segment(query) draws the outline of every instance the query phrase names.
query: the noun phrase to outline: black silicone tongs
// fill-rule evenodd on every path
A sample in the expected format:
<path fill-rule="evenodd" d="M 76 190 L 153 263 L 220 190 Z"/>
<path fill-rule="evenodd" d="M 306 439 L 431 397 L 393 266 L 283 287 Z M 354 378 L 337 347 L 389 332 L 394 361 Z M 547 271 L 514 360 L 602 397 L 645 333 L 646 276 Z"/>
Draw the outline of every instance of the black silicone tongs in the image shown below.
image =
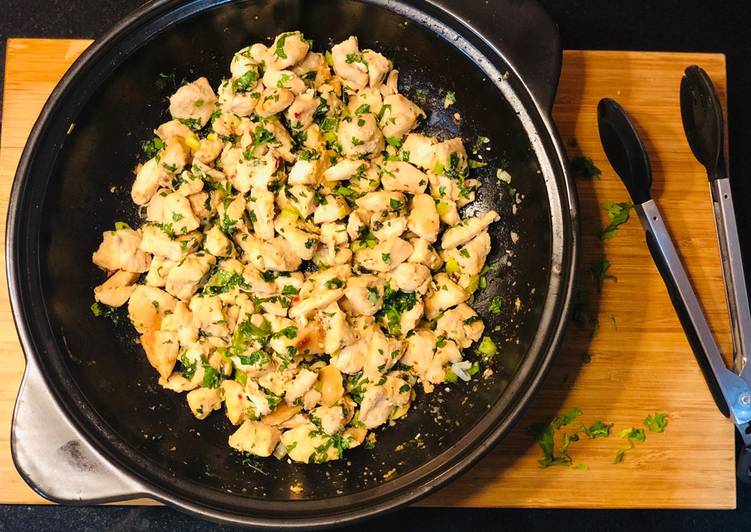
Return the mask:
<path fill-rule="evenodd" d="M 731 323 L 735 368 L 745 379 L 751 377 L 751 365 L 746 365 L 746 358 L 751 351 L 751 317 L 731 191 L 724 151 L 724 121 L 720 102 L 712 82 L 704 70 L 695 65 L 687 68 L 681 81 L 680 94 L 680 106 L 685 134 L 696 159 L 706 168 L 711 190 L 716 229 L 722 262 L 724 282 Z"/>
<path fill-rule="evenodd" d="M 726 367 L 721 354 L 684 267 L 676 250 L 656 203 L 651 197 L 652 174 L 649 159 L 643 143 L 631 119 L 622 107 L 613 99 L 602 99 L 598 106 L 598 122 L 600 138 L 605 152 L 614 170 L 620 177 L 632 198 L 635 210 L 646 233 L 646 241 L 650 252 L 665 283 L 673 305 L 718 407 L 724 416 L 731 416 L 745 445 L 739 464 L 738 476 L 748 483 L 751 461 L 751 386 L 744 375 L 738 375 Z"/>

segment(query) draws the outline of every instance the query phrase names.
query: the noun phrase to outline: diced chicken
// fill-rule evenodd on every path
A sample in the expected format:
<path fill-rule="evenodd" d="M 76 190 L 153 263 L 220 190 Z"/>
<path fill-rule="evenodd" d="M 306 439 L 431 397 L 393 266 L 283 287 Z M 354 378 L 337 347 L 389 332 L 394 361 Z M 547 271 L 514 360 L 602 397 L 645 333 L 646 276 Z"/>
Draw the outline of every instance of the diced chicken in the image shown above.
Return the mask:
<path fill-rule="evenodd" d="M 440 246 L 444 249 L 452 249 L 468 242 L 484 230 L 492 223 L 500 219 L 500 217 L 495 211 L 491 210 L 484 215 L 465 219 L 460 223 L 446 230 L 443 235 Z"/>
<path fill-rule="evenodd" d="M 281 70 L 267 69 L 264 73 L 262 80 L 263 84 L 267 87 L 275 87 L 285 89 L 290 91 L 296 96 L 298 96 L 306 91 L 307 88 L 304 81 L 291 70 Z"/>
<path fill-rule="evenodd" d="M 336 302 L 321 309 L 317 315 L 324 333 L 324 351 L 327 353 L 334 353 L 339 350 L 344 341 L 349 339 L 352 335 L 344 313 Z"/>
<path fill-rule="evenodd" d="M 342 147 L 342 154 L 347 157 L 355 158 L 364 157 L 368 157 L 382 153 L 385 144 L 383 134 L 379 128 L 375 115 L 371 113 L 365 113 L 360 115 L 345 118 L 340 121 L 337 131 L 337 138 Z"/>
<path fill-rule="evenodd" d="M 321 406 L 312 410 L 311 414 L 317 418 L 320 422 L 322 430 L 329 435 L 333 435 L 339 432 L 344 426 L 345 419 L 342 406 Z"/>
<path fill-rule="evenodd" d="M 471 276 L 479 274 L 483 268 L 491 247 L 491 242 L 490 237 L 487 231 L 484 231 L 462 246 L 443 251 L 441 255 L 447 263 L 451 260 L 458 266 L 458 273 Z"/>
<path fill-rule="evenodd" d="M 310 260 L 313 256 L 318 244 L 318 239 L 316 235 L 301 229 L 293 224 L 289 224 L 283 220 L 278 219 L 275 225 L 277 231 L 287 242 L 294 253 L 303 260 Z"/>
<path fill-rule="evenodd" d="M 313 220 L 315 224 L 321 224 L 330 222 L 334 222 L 343 218 L 349 213 L 349 209 L 345 200 L 339 196 L 328 195 L 323 198 L 322 203 L 314 210 Z"/>
<path fill-rule="evenodd" d="M 283 88 L 271 87 L 266 87 L 260 95 L 260 98 L 255 110 L 258 115 L 262 117 L 268 117 L 285 110 L 292 104 L 295 99 L 295 94 L 291 91 Z"/>
<path fill-rule="evenodd" d="M 223 337 L 229 334 L 226 317 L 224 313 L 221 299 L 217 296 L 202 296 L 192 298 L 189 304 L 190 311 L 192 312 L 193 324 L 200 330 L 211 336 Z"/>
<path fill-rule="evenodd" d="M 149 362 L 159 373 L 161 377 L 166 379 L 170 376 L 174 368 L 178 354 L 178 339 L 176 334 L 172 332 L 160 331 L 149 331 L 141 335 L 140 342 L 147 356 Z"/>
<path fill-rule="evenodd" d="M 313 123 L 316 111 L 321 101 L 315 94 L 313 90 L 309 90 L 298 95 L 292 103 L 287 109 L 285 113 L 289 124 L 293 131 L 298 131 L 306 129 Z"/>
<path fill-rule="evenodd" d="M 384 190 L 407 192 L 413 194 L 423 193 L 428 183 L 428 176 L 409 163 L 400 161 L 385 161 L 381 167 L 382 174 L 381 179 Z"/>
<path fill-rule="evenodd" d="M 424 112 L 415 104 L 401 94 L 396 94 L 383 97 L 384 109 L 380 120 L 380 124 L 383 134 L 387 138 L 400 138 L 411 131 L 416 126 L 418 117 L 424 116 Z"/>
<path fill-rule="evenodd" d="M 187 379 L 179 373 L 173 373 L 170 377 L 166 379 L 160 376 L 158 382 L 163 388 L 179 393 L 186 392 L 195 389 L 198 385 Z"/>
<path fill-rule="evenodd" d="M 266 424 L 260 421 L 246 420 L 229 438 L 229 445 L 236 450 L 257 456 L 266 457 L 271 455 L 281 439 L 281 432 L 275 427 Z"/>
<path fill-rule="evenodd" d="M 406 338 L 406 348 L 400 362 L 405 365 L 409 366 L 417 375 L 424 377 L 430 366 L 436 346 L 436 336 L 434 332 L 426 328 L 421 327 L 416 329 L 414 333 L 410 335 Z M 429 387 L 424 385 L 427 391 L 432 391 L 427 389 Z"/>
<path fill-rule="evenodd" d="M 357 116 L 357 115 L 365 113 L 372 113 L 377 115 L 382 110 L 383 98 L 379 90 L 374 88 L 365 88 L 360 90 L 349 98 L 348 107 L 350 114 Z"/>
<path fill-rule="evenodd" d="M 167 195 L 164 199 L 163 209 L 165 222 L 171 227 L 172 232 L 176 235 L 183 235 L 198 228 L 200 224 L 199 220 L 195 217 L 188 200 L 183 196 L 177 193 L 173 193 Z"/>
<path fill-rule="evenodd" d="M 370 271 L 385 272 L 390 271 L 409 258 L 413 251 L 412 246 L 406 241 L 400 238 L 393 238 L 393 239 L 382 242 L 371 248 L 366 248 L 358 250 L 355 254 L 355 262 Z"/>
<path fill-rule="evenodd" d="M 199 233 L 193 232 L 173 238 L 166 232 L 167 227 L 149 224 L 144 226 L 142 230 L 143 236 L 140 245 L 141 250 L 169 259 L 173 261 L 178 261 L 188 254 L 196 250 L 202 241 Z"/>
<path fill-rule="evenodd" d="M 425 170 L 434 170 L 436 162 L 434 147 L 436 143 L 435 138 L 424 135 L 415 133 L 409 133 L 405 139 L 401 147 L 402 153 L 408 153 L 408 162 Z"/>
<path fill-rule="evenodd" d="M 417 292 L 421 294 L 426 294 L 431 278 L 431 273 L 429 268 L 423 264 L 408 262 L 404 262 L 391 271 L 390 278 L 399 289 L 406 292 Z"/>
<path fill-rule="evenodd" d="M 362 275 L 350 277 L 347 281 L 347 284 L 344 292 L 350 310 L 357 315 L 372 316 L 382 307 L 385 282 L 375 275 Z"/>
<path fill-rule="evenodd" d="M 137 231 L 127 228 L 103 232 L 103 241 L 92 256 L 93 263 L 104 270 L 112 271 L 121 270 L 134 273 L 142 273 L 148 271 L 150 265 L 151 257 L 140 248 L 142 237 Z"/>
<path fill-rule="evenodd" d="M 211 254 L 203 252 L 193 254 L 189 255 L 170 270 L 166 277 L 166 291 L 179 299 L 186 301 L 196 292 L 200 283 L 205 279 L 209 272 L 216 262 L 216 258 Z"/>
<path fill-rule="evenodd" d="M 261 238 L 265 240 L 270 240 L 274 238 L 274 217 L 275 213 L 274 204 L 274 194 L 264 188 L 253 188 L 247 205 L 248 209 L 252 214 L 251 218 L 254 232 Z"/>
<path fill-rule="evenodd" d="M 407 230 L 407 218 L 402 216 L 393 217 L 390 213 L 383 212 L 378 215 L 371 218 L 371 231 L 378 241 L 384 241 L 399 237 Z"/>
<path fill-rule="evenodd" d="M 367 49 L 363 51 L 363 58 L 367 66 L 369 85 L 372 88 L 378 88 L 383 82 L 392 67 L 391 61 L 381 54 L 372 50 Z"/>
<path fill-rule="evenodd" d="M 466 301 L 469 296 L 460 286 L 453 282 L 447 274 L 443 273 L 439 273 L 434 278 L 434 286 L 425 299 L 425 314 L 428 319 L 435 319 L 442 311 Z"/>
<path fill-rule="evenodd" d="M 300 317 L 305 317 L 318 310 L 324 308 L 340 299 L 345 292 L 342 288 L 330 290 L 322 290 L 310 295 L 305 299 L 293 305 L 289 310 L 289 318 L 296 319 Z"/>
<path fill-rule="evenodd" d="M 440 227 L 440 219 L 433 198 L 427 194 L 415 194 L 413 198 L 410 213 L 408 219 L 408 228 L 421 238 L 431 243 L 436 241 Z"/>
<path fill-rule="evenodd" d="M 208 165 L 218 158 L 221 153 L 224 145 L 222 141 L 215 135 L 210 134 L 205 138 L 199 140 L 199 149 L 194 152 L 194 157 L 200 162 L 206 165 Z"/>
<path fill-rule="evenodd" d="M 128 302 L 128 313 L 131 321 L 138 332 L 142 333 L 159 329 L 163 318 L 166 312 L 170 312 L 174 310 L 176 302 L 175 298 L 169 294 L 158 288 L 144 285 L 137 285 L 136 289 L 132 293 Z"/>
<path fill-rule="evenodd" d="M 339 458 L 339 450 L 334 446 L 326 444 L 329 437 L 321 434 L 315 424 L 308 422 L 283 433 L 281 437 L 281 442 L 288 450 L 288 455 L 290 459 L 297 462 L 308 463 L 313 462 L 318 463 L 322 463 Z"/>
<path fill-rule="evenodd" d="M 126 303 L 136 288 L 134 284 L 140 275 L 136 273 L 121 271 L 117 271 L 112 275 L 102 284 L 94 288 L 94 297 L 96 301 L 112 307 L 120 307 Z"/>
<path fill-rule="evenodd" d="M 473 309 L 463 303 L 445 312 L 437 321 L 435 334 L 441 336 L 451 339 L 462 349 L 468 348 L 471 344 L 480 339 L 484 330 L 484 324 Z"/>
<path fill-rule="evenodd" d="M 425 265 L 433 271 L 436 271 L 443 263 L 440 256 L 435 250 L 430 242 L 422 238 L 417 238 L 410 241 L 413 247 L 413 251 L 408 260 L 411 263 L 417 263 Z"/>
<path fill-rule="evenodd" d="M 152 158 L 142 165 L 138 170 L 131 189 L 131 197 L 134 203 L 138 205 L 146 205 L 154 197 L 160 186 L 168 184 L 171 179 L 156 159 Z"/>
<path fill-rule="evenodd" d="M 449 364 L 461 361 L 461 352 L 455 343 L 448 339 L 443 346 L 438 347 L 433 357 L 425 374 L 425 380 L 430 383 L 437 384 L 444 382 L 446 375 L 445 367 Z"/>
<path fill-rule="evenodd" d="M 299 266 L 301 262 L 301 258 L 296 255 L 286 240 L 280 237 L 276 237 L 268 242 L 255 237 L 247 233 L 244 233 L 237 236 L 235 240 L 243 251 L 245 260 L 260 271 L 269 271 L 267 270 L 287 272 L 295 271 Z"/>
<path fill-rule="evenodd" d="M 359 172 L 364 172 L 368 169 L 369 165 L 368 161 L 347 159 L 342 159 L 334 165 L 328 168 L 323 174 L 323 178 L 328 181 L 334 181 L 349 180 L 354 175 Z"/>
<path fill-rule="evenodd" d="M 363 375 L 368 378 L 372 382 L 377 382 L 382 374 L 385 374 L 401 357 L 403 353 L 403 347 L 402 343 L 399 339 L 385 336 L 378 327 L 375 329 L 369 339 L 368 347 L 365 353 L 365 358 L 363 368 Z"/>
<path fill-rule="evenodd" d="M 289 405 L 294 405 L 296 401 L 302 397 L 315 383 L 317 379 L 317 373 L 304 368 L 303 368 L 287 386 L 284 398 L 286 403 Z"/>
<path fill-rule="evenodd" d="M 170 97 L 170 104 L 169 109 L 172 117 L 187 120 L 196 120 L 199 126 L 195 129 L 201 129 L 209 120 L 214 110 L 214 105 L 216 101 L 216 95 L 205 77 L 201 77 L 194 81 L 180 87 L 175 94 Z"/>
<path fill-rule="evenodd" d="M 162 320 L 161 326 L 161 330 L 175 332 L 181 345 L 185 346 L 193 344 L 198 340 L 198 330 L 193 321 L 192 313 L 187 305 L 183 301 L 178 301 L 171 313 L 165 313 Z"/>
<path fill-rule="evenodd" d="M 343 373 L 352 375 L 362 370 L 365 360 L 365 354 L 367 347 L 367 341 L 363 339 L 341 349 L 337 356 L 332 358 L 332 364 Z"/>
<path fill-rule="evenodd" d="M 206 233 L 204 244 L 204 248 L 211 254 L 217 257 L 224 257 L 229 256 L 232 252 L 233 248 L 231 240 L 223 233 L 219 226 L 213 225 Z"/>
<path fill-rule="evenodd" d="M 321 174 L 321 170 L 322 166 L 320 157 L 308 160 L 298 159 L 290 169 L 288 177 L 288 184 L 293 185 L 316 185 Z"/>
<path fill-rule="evenodd" d="M 166 277 L 171 268 L 175 266 L 176 262 L 161 256 L 155 255 L 151 263 L 149 271 L 146 276 L 145 281 L 146 285 L 162 288 L 166 285 Z"/>
<path fill-rule="evenodd" d="M 376 212 L 392 210 L 398 210 L 405 206 L 406 202 L 406 198 L 404 194 L 400 192 L 390 191 L 379 191 L 368 193 L 355 201 L 357 206 L 366 210 Z"/>
<path fill-rule="evenodd" d="M 354 36 L 350 36 L 348 39 L 332 47 L 331 52 L 334 72 L 350 87 L 354 90 L 358 90 L 364 88 L 369 82 L 368 66 L 359 50 L 358 39 Z"/>
<path fill-rule="evenodd" d="M 268 68 L 275 70 L 281 70 L 291 67 L 295 65 L 304 59 L 310 47 L 308 42 L 304 38 L 301 32 L 297 31 L 283 33 L 277 36 L 272 44 L 267 50 L 265 60 Z"/>
<path fill-rule="evenodd" d="M 435 155 L 435 162 L 437 166 L 441 171 L 436 173 L 441 173 L 449 170 L 458 175 L 466 175 L 468 168 L 468 158 L 461 138 L 456 137 L 433 145 L 433 151 Z"/>

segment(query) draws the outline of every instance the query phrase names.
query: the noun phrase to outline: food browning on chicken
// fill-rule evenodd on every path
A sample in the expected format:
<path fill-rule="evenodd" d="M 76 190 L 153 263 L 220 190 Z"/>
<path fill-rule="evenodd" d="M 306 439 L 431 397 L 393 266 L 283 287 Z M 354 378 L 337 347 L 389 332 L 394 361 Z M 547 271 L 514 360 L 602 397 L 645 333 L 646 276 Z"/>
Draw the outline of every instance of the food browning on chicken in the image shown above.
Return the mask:
<path fill-rule="evenodd" d="M 370 431 L 406 415 L 419 387 L 430 393 L 436 385 L 473 375 L 463 353 L 483 337 L 484 324 L 468 301 L 492 247 L 487 227 L 500 218 L 495 210 L 462 220 L 458 209 L 473 201 L 479 182 L 470 178 L 467 154 L 460 138 L 441 140 L 416 132 L 426 112 L 398 91 L 398 74 L 390 60 L 374 50 L 363 49 L 354 35 L 321 55 L 299 31 L 279 34 L 269 46 L 258 43 L 238 51 L 231 60 L 230 75 L 214 89 L 204 76 L 183 85 L 168 99 L 172 119 L 156 128 L 151 158 L 137 166 L 131 192 L 133 202 L 142 207 L 143 223 L 137 229 L 118 222 L 114 231 L 106 231 L 91 260 L 109 276 L 93 290 L 97 308 L 124 306 L 163 388 L 186 394 L 189 409 L 200 420 L 223 408 L 234 429 L 227 443 L 238 451 L 314 464 L 341 458 L 346 450 L 361 445 Z"/>

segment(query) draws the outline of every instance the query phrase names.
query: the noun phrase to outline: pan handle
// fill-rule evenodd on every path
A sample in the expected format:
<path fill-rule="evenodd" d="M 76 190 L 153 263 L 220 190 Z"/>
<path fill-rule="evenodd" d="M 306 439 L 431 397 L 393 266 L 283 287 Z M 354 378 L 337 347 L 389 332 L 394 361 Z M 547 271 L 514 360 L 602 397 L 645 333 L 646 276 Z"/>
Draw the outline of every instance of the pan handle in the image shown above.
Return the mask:
<path fill-rule="evenodd" d="M 558 28 L 553 20 L 536 0 L 492 0 L 488 2 L 477 1 L 429 0 L 431 2 L 461 21 L 476 34 L 481 34 L 489 45 L 498 51 L 518 74 L 542 109 L 549 114 L 551 113 L 561 71 L 562 53 Z"/>
<path fill-rule="evenodd" d="M 27 365 L 16 402 L 13 418 L 11 436 L 11 450 L 14 463 L 22 478 L 41 496 L 56 503 L 75 504 L 93 504 L 125 500 L 149 496 L 148 490 L 132 476 L 114 466 L 81 436 L 54 401 L 41 373 L 33 360 L 27 356 Z"/>

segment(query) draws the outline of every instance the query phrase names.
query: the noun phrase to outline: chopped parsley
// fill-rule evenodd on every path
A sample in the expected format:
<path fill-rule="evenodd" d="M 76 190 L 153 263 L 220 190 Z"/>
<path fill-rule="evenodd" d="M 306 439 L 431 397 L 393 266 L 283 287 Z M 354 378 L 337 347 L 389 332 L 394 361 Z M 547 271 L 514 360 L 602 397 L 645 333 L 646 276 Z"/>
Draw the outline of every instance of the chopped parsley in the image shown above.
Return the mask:
<path fill-rule="evenodd" d="M 608 240 L 614 238 L 617 234 L 618 228 L 629 220 L 629 216 L 630 210 L 634 208 L 633 204 L 629 202 L 621 202 L 617 203 L 607 202 L 602 204 L 610 221 L 608 226 L 601 231 L 600 236 L 602 240 Z"/>
<path fill-rule="evenodd" d="M 456 103 L 456 96 L 454 91 L 447 91 L 446 95 L 445 95 L 443 104 L 445 109 Z"/>
<path fill-rule="evenodd" d="M 239 288 L 246 291 L 252 288 L 245 280 L 242 274 L 238 272 L 230 271 L 219 269 L 210 277 L 208 282 L 203 286 L 203 294 L 216 295 L 228 292 L 235 288 Z"/>
<path fill-rule="evenodd" d="M 594 178 L 599 178 L 601 175 L 601 170 L 597 167 L 595 165 L 590 157 L 583 156 L 579 156 L 571 160 L 570 166 L 572 174 L 575 178 L 585 180 L 590 180 Z"/>
<path fill-rule="evenodd" d="M 488 309 L 489 312 L 496 315 L 500 314 L 502 309 L 502 298 L 499 296 L 494 296 L 491 300 Z"/>
<path fill-rule="evenodd" d="M 601 291 L 603 284 L 605 280 L 610 280 L 617 282 L 618 278 L 614 275 L 608 273 L 611 265 L 607 259 L 603 259 L 590 265 L 590 272 L 593 280 L 594 280 L 598 290 Z"/>
<path fill-rule="evenodd" d="M 656 433 L 660 433 L 664 431 L 668 424 L 668 417 L 666 413 L 657 413 L 647 416 L 644 420 L 644 425 L 651 431 Z"/>

